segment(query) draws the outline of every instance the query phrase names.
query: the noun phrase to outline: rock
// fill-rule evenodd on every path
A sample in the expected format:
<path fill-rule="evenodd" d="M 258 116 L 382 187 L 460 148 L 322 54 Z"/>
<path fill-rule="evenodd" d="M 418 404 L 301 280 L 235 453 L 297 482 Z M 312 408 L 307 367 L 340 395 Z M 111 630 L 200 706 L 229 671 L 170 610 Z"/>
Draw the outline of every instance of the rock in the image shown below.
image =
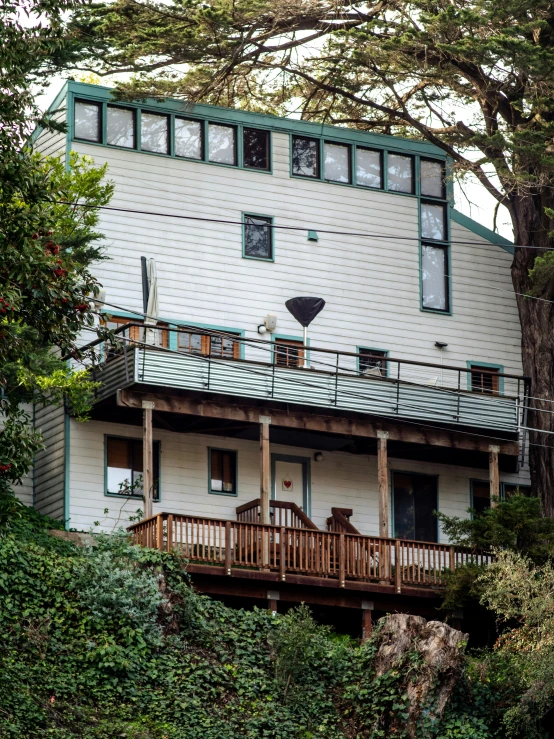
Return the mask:
<path fill-rule="evenodd" d="M 95 546 L 96 542 L 94 538 L 91 534 L 61 530 L 59 529 L 52 529 L 48 531 L 50 535 L 73 543 L 79 546 Z"/>
<path fill-rule="evenodd" d="M 421 617 L 405 614 L 390 614 L 385 619 L 378 633 L 379 646 L 375 661 L 376 675 L 378 677 L 396 667 L 405 666 L 409 656 L 418 653 L 419 661 L 415 670 L 406 670 L 406 678 L 403 687 L 409 699 L 408 737 L 415 737 L 418 718 L 424 710 L 429 721 L 439 720 L 464 669 L 464 650 L 469 636 L 439 621 L 427 621 Z M 401 727 L 406 730 L 406 723 Z"/>

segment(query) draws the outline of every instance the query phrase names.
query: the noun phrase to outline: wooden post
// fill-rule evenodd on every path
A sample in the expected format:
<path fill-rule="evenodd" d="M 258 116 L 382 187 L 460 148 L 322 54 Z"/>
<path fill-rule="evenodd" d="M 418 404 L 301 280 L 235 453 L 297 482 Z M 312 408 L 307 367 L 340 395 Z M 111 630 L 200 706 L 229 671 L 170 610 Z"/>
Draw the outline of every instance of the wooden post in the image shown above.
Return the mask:
<path fill-rule="evenodd" d="M 270 525 L 270 497 L 271 475 L 270 456 L 269 433 L 269 426 L 271 422 L 271 417 L 260 415 L 259 419 L 260 425 L 260 450 L 261 454 L 260 467 L 260 523 L 266 525 Z"/>
<path fill-rule="evenodd" d="M 277 591 L 267 591 L 268 609 L 274 613 L 277 613 L 278 608 L 277 604 L 280 599 L 280 593 Z"/>
<path fill-rule="evenodd" d="M 366 641 L 371 635 L 372 631 L 372 612 L 374 605 L 372 601 L 362 601 L 362 642 Z"/>
<path fill-rule="evenodd" d="M 288 536 L 284 527 L 281 527 L 279 534 L 279 573 L 281 581 L 285 581 L 286 577 L 286 555 L 287 551 L 286 542 Z"/>
<path fill-rule="evenodd" d="M 166 542 L 167 552 L 171 552 L 173 548 L 173 514 L 169 514 L 167 520 L 167 538 Z"/>
<path fill-rule="evenodd" d="M 143 517 L 146 519 L 153 515 L 153 451 L 152 428 L 152 411 L 155 405 L 153 401 L 142 401 L 143 415 L 143 489 L 144 511 Z"/>
<path fill-rule="evenodd" d="M 159 551 L 163 551 L 164 549 L 163 514 L 158 514 L 156 518 L 156 536 L 157 540 L 156 543 L 156 547 Z"/>
<path fill-rule="evenodd" d="M 227 521 L 225 525 L 225 571 L 226 575 L 231 575 L 232 556 L 231 529 L 231 522 Z"/>
<path fill-rule="evenodd" d="M 499 446 L 495 445 L 489 445 L 489 468 L 490 490 L 491 507 L 495 507 L 499 501 L 500 493 L 499 468 Z"/>
<path fill-rule="evenodd" d="M 379 536 L 387 538 L 389 535 L 389 508 L 388 504 L 389 496 L 388 469 L 387 448 L 388 432 L 377 431 L 378 457 L 378 473 L 379 495 Z"/>
<path fill-rule="evenodd" d="M 399 540 L 395 540 L 395 585 L 396 593 L 401 594 L 402 573 L 401 556 L 400 544 Z"/>
<path fill-rule="evenodd" d="M 346 556 L 345 537 L 344 533 L 339 534 L 339 586 L 343 589 L 345 586 Z"/>

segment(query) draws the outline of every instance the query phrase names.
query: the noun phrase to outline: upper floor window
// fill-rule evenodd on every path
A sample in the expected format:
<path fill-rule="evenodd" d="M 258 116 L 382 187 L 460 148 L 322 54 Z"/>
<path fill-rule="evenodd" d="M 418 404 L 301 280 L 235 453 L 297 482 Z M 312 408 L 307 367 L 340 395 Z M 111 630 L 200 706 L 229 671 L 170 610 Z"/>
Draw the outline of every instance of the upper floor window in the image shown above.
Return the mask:
<path fill-rule="evenodd" d="M 195 159 L 202 159 L 203 155 L 203 127 L 201 121 L 191 120 L 175 117 L 175 155 L 179 157 L 183 157 Z"/>
<path fill-rule="evenodd" d="M 114 437 L 106 437 L 106 470 L 105 474 L 106 484 L 105 493 L 111 495 L 120 495 L 126 497 L 142 497 L 143 493 L 142 477 L 143 473 L 143 444 L 142 440 Z M 153 456 L 154 500 L 159 500 L 160 454 L 160 442 L 153 442 Z"/>
<path fill-rule="evenodd" d="M 167 154 L 169 153 L 169 120 L 168 116 L 149 113 L 143 111 L 141 115 L 141 149 L 145 151 Z"/>
<path fill-rule="evenodd" d="M 445 177 L 444 166 L 442 162 L 431 160 L 421 159 L 420 164 L 420 181 L 421 195 L 428 197 L 439 198 L 445 199 Z"/>
<path fill-rule="evenodd" d="M 265 170 L 270 170 L 269 132 L 257 129 L 244 127 L 243 132 L 243 164 L 245 168 Z"/>
<path fill-rule="evenodd" d="M 359 348 L 359 371 L 361 375 L 376 376 L 387 376 L 387 351 L 365 348 Z"/>
<path fill-rule="evenodd" d="M 233 340 L 232 335 L 222 334 L 205 334 L 201 333 L 180 331 L 178 334 L 178 350 L 182 352 L 220 358 L 229 358 L 236 359 L 240 358 L 240 342 Z"/>
<path fill-rule="evenodd" d="M 485 367 L 478 365 L 471 365 L 471 387 L 472 391 L 491 395 L 499 393 L 499 368 L 493 368 Z"/>
<path fill-rule="evenodd" d="M 358 147 L 356 150 L 356 182 L 359 186 L 374 188 L 382 188 L 382 152 Z"/>
<path fill-rule="evenodd" d="M 108 105 L 107 108 L 107 144 L 128 148 L 136 148 L 136 116 L 135 111 L 131 109 Z"/>
<path fill-rule="evenodd" d="M 237 165 L 236 129 L 234 126 L 230 126 L 210 123 L 208 127 L 208 157 L 210 162 L 232 165 Z"/>
<path fill-rule="evenodd" d="M 101 142 L 101 105 L 98 103 L 76 100 L 75 105 L 74 134 L 75 138 L 81 139 L 94 142 Z"/>
<path fill-rule="evenodd" d="M 319 178 L 320 173 L 319 152 L 319 141 L 316 139 L 294 136 L 292 140 L 292 171 L 294 175 L 312 178 Z"/>
<path fill-rule="evenodd" d="M 350 168 L 350 146 L 337 144 L 328 142 L 324 143 L 324 176 L 326 180 L 342 183 L 350 183 L 351 179 Z"/>
<path fill-rule="evenodd" d="M 304 350 L 302 342 L 294 340 L 276 339 L 274 353 L 276 366 L 294 368 L 302 367 L 304 362 Z"/>
<path fill-rule="evenodd" d="M 413 158 L 410 156 L 388 153 L 388 190 L 406 193 L 414 193 L 414 187 Z"/>
<path fill-rule="evenodd" d="M 423 239 L 442 241 L 446 241 L 446 206 L 442 204 L 421 202 L 421 235 Z"/>
<path fill-rule="evenodd" d="M 445 312 L 450 311 L 449 286 L 449 270 L 448 247 L 444 245 L 422 244 L 421 265 L 422 289 L 422 308 Z"/>
<path fill-rule="evenodd" d="M 210 471 L 209 476 L 209 492 L 216 494 L 237 495 L 237 451 L 215 449 L 211 448 L 209 451 L 209 467 Z"/>
<path fill-rule="evenodd" d="M 263 216 L 244 214 L 243 236 L 244 246 L 244 256 L 258 259 L 273 260 L 273 249 L 272 218 Z"/>

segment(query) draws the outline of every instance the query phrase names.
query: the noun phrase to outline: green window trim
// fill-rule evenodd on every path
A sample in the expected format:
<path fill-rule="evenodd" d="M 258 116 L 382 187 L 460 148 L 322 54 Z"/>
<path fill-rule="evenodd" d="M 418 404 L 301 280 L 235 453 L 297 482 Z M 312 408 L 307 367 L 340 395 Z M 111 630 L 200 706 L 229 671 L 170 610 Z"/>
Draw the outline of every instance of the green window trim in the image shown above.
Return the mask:
<path fill-rule="evenodd" d="M 113 434 L 104 434 L 104 497 L 108 497 L 117 499 L 134 500 L 138 501 L 143 500 L 143 495 L 124 495 L 120 493 L 113 493 L 108 491 L 108 440 L 112 439 L 139 442 L 142 443 L 142 439 L 137 439 L 136 437 Z M 154 466 L 157 466 L 158 471 L 157 486 L 157 497 L 154 497 L 154 503 L 159 503 L 161 500 L 161 481 L 162 477 L 161 460 L 161 442 L 158 440 L 153 440 L 153 447 Z"/>
<path fill-rule="evenodd" d="M 504 372 L 504 366 L 500 364 L 490 363 L 474 360 L 467 360 L 466 365 L 469 371 L 473 367 L 477 368 L 490 369 L 498 369 L 499 377 L 498 391 L 499 395 L 504 395 L 504 377 L 502 376 Z M 467 388 L 470 392 L 472 389 L 472 383 L 471 372 L 467 372 Z"/>
<path fill-rule="evenodd" d="M 208 463 L 207 476 L 208 494 L 213 495 L 217 495 L 229 497 L 238 497 L 238 451 L 234 449 L 229 449 L 217 447 L 208 447 Z M 217 491 L 212 489 L 211 481 L 212 459 L 212 451 L 226 453 L 234 455 L 234 478 L 233 482 L 234 488 L 234 492 Z"/>
<path fill-rule="evenodd" d="M 242 258 L 247 259 L 271 263 L 275 262 L 275 240 L 274 217 L 269 215 L 250 212 L 241 212 L 242 232 Z M 249 255 L 246 254 L 245 234 L 246 226 L 246 217 L 264 219 L 269 221 L 269 231 L 270 239 L 271 257 L 261 257 Z"/>
<path fill-rule="evenodd" d="M 271 345 L 271 364 L 276 364 L 276 352 L 275 345 L 280 341 L 289 341 L 298 342 L 303 345 L 303 337 L 296 335 L 276 334 L 272 334 Z M 308 337 L 306 347 L 307 347 L 306 354 L 306 359 L 309 366 L 310 363 L 310 337 Z"/>
<path fill-rule="evenodd" d="M 453 309 L 452 271 L 451 236 L 451 205 L 448 199 L 433 198 L 420 196 L 420 178 L 416 177 L 417 193 L 419 198 L 418 213 L 419 257 L 420 311 L 426 313 L 452 317 Z M 423 261 L 423 252 L 424 246 L 436 247 L 443 249 L 445 253 L 446 269 L 445 273 L 447 296 L 447 309 L 432 308 L 424 306 Z M 422 204 L 432 204 L 444 206 L 445 214 L 445 240 L 435 240 L 422 237 Z M 417 167 L 419 172 L 420 161 L 418 156 Z M 448 186 L 445 193 L 448 197 Z"/>

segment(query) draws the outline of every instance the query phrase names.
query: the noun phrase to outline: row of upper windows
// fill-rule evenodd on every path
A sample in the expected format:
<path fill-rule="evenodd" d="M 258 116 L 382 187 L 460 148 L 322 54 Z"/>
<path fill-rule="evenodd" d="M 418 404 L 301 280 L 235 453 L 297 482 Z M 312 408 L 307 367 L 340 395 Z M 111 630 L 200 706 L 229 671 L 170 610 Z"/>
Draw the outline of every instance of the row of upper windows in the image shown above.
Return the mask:
<path fill-rule="evenodd" d="M 262 171 L 271 171 L 271 152 L 269 131 L 246 126 L 237 126 L 199 120 L 182 116 L 172 116 L 113 105 L 77 100 L 74 109 L 74 135 L 76 139 L 154 153 Z M 292 139 L 292 155 L 291 172 L 293 176 L 376 189 L 386 189 L 393 192 L 412 194 L 416 192 L 415 160 L 413 156 L 307 137 L 294 135 Z M 420 193 L 423 197 L 445 199 L 446 193 L 444 162 L 422 158 L 419 164 Z"/>

